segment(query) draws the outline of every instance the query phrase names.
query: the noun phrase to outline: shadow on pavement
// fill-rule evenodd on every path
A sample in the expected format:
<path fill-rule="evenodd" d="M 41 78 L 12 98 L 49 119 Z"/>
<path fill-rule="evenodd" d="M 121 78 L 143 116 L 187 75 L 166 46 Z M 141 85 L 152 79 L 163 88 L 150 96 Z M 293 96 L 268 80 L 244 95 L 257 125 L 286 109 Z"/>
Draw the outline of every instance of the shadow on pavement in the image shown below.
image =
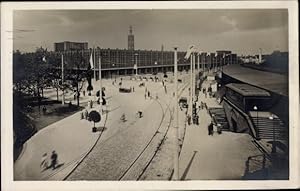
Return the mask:
<path fill-rule="evenodd" d="M 108 128 L 103 126 L 101 127 L 97 127 L 97 130 L 95 131 L 104 131 Z"/>
<path fill-rule="evenodd" d="M 187 173 L 188 173 L 193 161 L 195 156 L 197 152 L 198 151 L 194 151 L 194 153 L 189 162 L 181 178 L 179 179 L 181 180 L 185 180 L 185 179 L 187 175 Z"/>

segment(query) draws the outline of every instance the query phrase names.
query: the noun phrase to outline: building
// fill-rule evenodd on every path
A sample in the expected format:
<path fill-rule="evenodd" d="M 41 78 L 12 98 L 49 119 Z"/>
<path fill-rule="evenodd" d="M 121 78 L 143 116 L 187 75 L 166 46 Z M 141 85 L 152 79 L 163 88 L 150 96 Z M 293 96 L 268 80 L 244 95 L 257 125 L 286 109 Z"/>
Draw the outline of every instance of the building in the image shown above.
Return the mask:
<path fill-rule="evenodd" d="M 88 49 L 88 43 L 86 42 L 75 42 L 66 41 L 62 42 L 54 43 L 54 50 L 57 52 L 62 51 L 79 50 L 83 50 Z"/>
<path fill-rule="evenodd" d="M 128 50 L 134 50 L 134 36 L 132 32 L 132 26 L 130 26 L 128 38 Z"/>

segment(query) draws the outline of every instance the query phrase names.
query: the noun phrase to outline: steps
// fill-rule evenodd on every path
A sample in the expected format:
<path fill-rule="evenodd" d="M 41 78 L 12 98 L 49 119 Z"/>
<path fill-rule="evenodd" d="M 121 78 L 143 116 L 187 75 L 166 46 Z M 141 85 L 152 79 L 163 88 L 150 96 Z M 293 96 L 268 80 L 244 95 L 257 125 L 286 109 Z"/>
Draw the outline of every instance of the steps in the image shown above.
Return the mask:
<path fill-rule="evenodd" d="M 251 118 L 254 125 L 259 138 L 264 139 L 273 139 L 274 135 L 276 140 L 288 140 L 288 130 L 283 123 L 278 117 L 274 117 L 273 120 L 268 118 L 269 117 L 264 117 L 260 116 L 256 117 L 252 116 Z"/>
<path fill-rule="evenodd" d="M 224 108 L 215 108 L 213 107 L 208 109 L 209 113 L 212 117 L 214 121 L 218 124 L 221 124 L 222 128 L 222 130 L 228 131 L 229 130 L 229 126 L 226 116 Z"/>

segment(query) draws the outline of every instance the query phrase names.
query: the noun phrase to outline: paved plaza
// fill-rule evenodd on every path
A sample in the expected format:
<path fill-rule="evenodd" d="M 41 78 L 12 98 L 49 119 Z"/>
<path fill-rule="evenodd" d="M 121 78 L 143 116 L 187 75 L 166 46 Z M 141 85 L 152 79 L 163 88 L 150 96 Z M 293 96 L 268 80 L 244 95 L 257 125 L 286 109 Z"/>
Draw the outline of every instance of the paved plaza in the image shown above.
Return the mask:
<path fill-rule="evenodd" d="M 171 74 L 165 83 L 167 92 L 160 81 L 133 80 L 128 77 L 122 77 L 122 87 L 134 88 L 134 92 L 128 93 L 119 93 L 119 85 L 115 82 L 120 82 L 121 78 L 103 80 L 103 85 L 106 90 L 107 105 L 102 107 L 103 113 L 101 122 L 95 124 L 99 131 L 92 133 L 93 123 L 81 118 L 82 110 L 41 130 L 26 142 L 22 152 L 14 166 L 14 179 L 19 180 L 168 180 L 172 178 L 173 166 L 174 102 L 174 87 L 173 78 Z M 180 149 L 179 168 L 180 180 L 209 180 L 242 179 L 246 172 L 248 157 L 260 156 L 261 152 L 253 145 L 251 135 L 228 132 L 220 134 L 214 133 L 213 137 L 208 135 L 207 127 L 211 121 L 211 117 L 206 109 L 198 109 L 200 125 L 187 125 L 186 108 L 179 111 L 179 139 Z M 47 152 L 49 156 L 54 149 L 58 155 L 58 168 L 41 170 L 40 165 L 42 155 Z M 183 82 L 179 84 L 180 97 L 188 97 L 189 74 L 182 73 Z M 198 100 L 206 103 L 208 107 L 221 107 L 215 98 L 207 96 L 200 92 Z M 87 102 L 96 98 L 88 95 L 81 98 L 80 103 L 89 111 L 93 110 L 100 111 L 100 105 L 94 104 L 93 108 L 88 107 Z M 252 171 L 260 170 L 261 164 L 250 164 Z M 51 99 L 55 99 L 55 94 L 50 91 L 45 93 Z M 143 111 L 143 117 L 139 118 L 136 111 Z M 208 87 L 210 82 L 205 80 L 202 87 Z M 72 101 L 72 97 L 70 93 L 66 100 Z M 125 113 L 125 122 L 120 118 Z M 96 89 L 99 89 L 99 83 L 96 82 Z M 146 90 L 152 93 L 149 98 Z M 139 87 L 142 82 L 146 86 Z"/>

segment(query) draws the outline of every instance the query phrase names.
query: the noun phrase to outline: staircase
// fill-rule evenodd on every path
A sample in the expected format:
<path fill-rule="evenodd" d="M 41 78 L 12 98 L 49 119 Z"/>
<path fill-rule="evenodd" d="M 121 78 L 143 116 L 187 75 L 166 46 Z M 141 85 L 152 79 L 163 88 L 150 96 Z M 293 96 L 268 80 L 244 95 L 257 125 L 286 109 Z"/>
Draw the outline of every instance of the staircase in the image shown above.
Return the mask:
<path fill-rule="evenodd" d="M 213 108 L 209 108 L 209 113 L 213 119 L 216 123 L 217 124 L 221 124 L 222 128 L 222 130 L 228 131 L 229 130 L 229 126 L 226 116 L 224 108 L 217 108 L 211 107 Z"/>
<path fill-rule="evenodd" d="M 250 114 L 251 118 L 256 130 L 258 136 L 257 137 L 261 139 L 273 139 L 275 135 L 275 139 L 277 140 L 281 140 L 283 141 L 288 140 L 288 130 L 280 119 L 276 116 L 273 117 L 273 119 L 271 119 L 266 115 L 261 114 L 257 115 Z M 251 112 L 254 113 L 256 112 Z M 261 113 L 263 112 L 258 112 Z"/>

